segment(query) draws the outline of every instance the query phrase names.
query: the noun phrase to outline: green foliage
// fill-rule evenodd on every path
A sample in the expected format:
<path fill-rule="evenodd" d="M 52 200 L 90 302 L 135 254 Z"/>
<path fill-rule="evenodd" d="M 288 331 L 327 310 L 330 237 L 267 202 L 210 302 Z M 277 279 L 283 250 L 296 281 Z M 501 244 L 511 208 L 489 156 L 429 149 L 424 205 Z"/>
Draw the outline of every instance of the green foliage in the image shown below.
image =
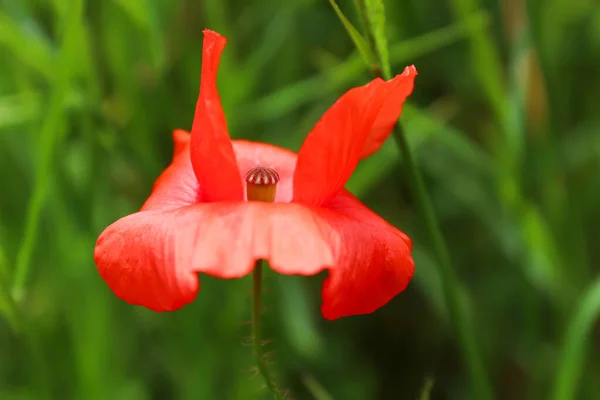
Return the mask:
<path fill-rule="evenodd" d="M 373 50 L 358 31 L 346 17 L 334 0 L 329 0 L 329 1 L 350 37 L 354 43 L 357 49 L 361 55 L 365 63 L 372 68 L 375 68 L 378 62 L 376 59 L 375 54 Z"/>
<path fill-rule="evenodd" d="M 249 336 L 251 279 L 225 281 L 201 276 L 201 292 L 194 303 L 174 313 L 159 314 L 125 304 L 109 291 L 93 265 L 93 247 L 100 232 L 111 222 L 138 209 L 171 156 L 171 129 L 190 127 L 198 89 L 203 27 L 217 30 L 230 38 L 219 75 L 219 87 L 232 136 L 268 142 L 297 150 L 310 127 L 345 89 L 368 82 L 372 75 L 329 2 L 313 0 L 100 1 L 0 0 L 0 355 L 0 399 L 260 399 L 268 397 L 252 370 L 256 363 L 243 338 Z M 337 1 L 372 61 L 386 57 L 382 49 L 388 48 L 391 75 L 414 63 L 419 71 L 414 92 L 400 119 L 427 187 L 459 281 L 458 296 L 468 315 L 497 399 L 596 399 L 600 392 L 597 330 L 600 216 L 600 152 L 598 106 L 600 99 L 599 9 L 596 2 L 439 0 L 411 1 L 355 0 L 372 14 L 354 14 L 351 1 Z M 329 322 L 320 317 L 320 288 L 324 275 L 311 278 L 267 275 L 263 337 L 275 340 L 264 351 L 276 351 L 275 380 L 299 399 L 469 398 L 469 380 L 443 292 L 442 278 L 394 143 L 389 142 L 375 155 L 361 163 L 347 186 L 369 206 L 413 238 L 416 273 L 410 288 L 374 314 Z"/>
<path fill-rule="evenodd" d="M 405 170 L 408 176 L 411 187 L 411 193 L 415 198 L 423 222 L 425 226 L 432 252 L 436 258 L 440 281 L 446 307 L 458 339 L 464 362 L 468 369 L 468 374 L 472 387 L 470 396 L 483 400 L 492 398 L 492 391 L 476 338 L 472 321 L 467 311 L 465 291 L 450 258 L 447 243 L 442 234 L 438 216 L 433 207 L 429 191 L 424 182 L 420 167 L 416 164 L 414 154 L 401 123 L 397 122 L 393 134 L 401 154 Z M 388 79 L 392 78 L 387 50 L 387 42 L 384 35 L 385 23 L 383 5 L 372 0 L 367 0 L 358 11 L 364 14 L 363 19 L 369 21 L 368 27 L 372 41 L 377 48 L 378 59 L 382 72 L 374 75 Z M 385 46 L 385 51 L 380 49 Z"/>
<path fill-rule="evenodd" d="M 566 332 L 562 349 L 562 356 L 558 365 L 555 384 L 553 394 L 553 399 L 558 400 L 565 400 L 575 398 L 584 363 L 585 351 L 588 346 L 588 342 L 589 338 L 592 334 L 593 326 L 600 317 L 600 280 L 596 279 L 582 295 L 580 303 L 576 309 L 576 313 L 571 319 Z"/>
<path fill-rule="evenodd" d="M 386 35 L 386 29 L 385 12 L 383 0 L 356 0 L 358 11 L 362 16 L 365 25 L 366 35 L 369 37 L 372 48 L 377 55 L 378 64 L 381 69 L 381 75 L 386 79 L 390 79 L 392 76 L 388 51 L 388 43 Z"/>

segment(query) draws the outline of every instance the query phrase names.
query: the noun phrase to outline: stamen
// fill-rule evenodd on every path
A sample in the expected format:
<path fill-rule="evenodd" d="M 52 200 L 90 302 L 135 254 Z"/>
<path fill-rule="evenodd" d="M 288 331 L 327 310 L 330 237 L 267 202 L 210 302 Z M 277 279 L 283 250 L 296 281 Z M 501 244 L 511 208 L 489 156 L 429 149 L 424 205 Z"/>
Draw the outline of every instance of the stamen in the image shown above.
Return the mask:
<path fill-rule="evenodd" d="M 274 202 L 276 193 L 276 186 L 280 179 L 279 174 L 272 168 L 259 166 L 249 170 L 245 175 L 247 186 L 246 190 L 248 201 L 253 201 Z"/>

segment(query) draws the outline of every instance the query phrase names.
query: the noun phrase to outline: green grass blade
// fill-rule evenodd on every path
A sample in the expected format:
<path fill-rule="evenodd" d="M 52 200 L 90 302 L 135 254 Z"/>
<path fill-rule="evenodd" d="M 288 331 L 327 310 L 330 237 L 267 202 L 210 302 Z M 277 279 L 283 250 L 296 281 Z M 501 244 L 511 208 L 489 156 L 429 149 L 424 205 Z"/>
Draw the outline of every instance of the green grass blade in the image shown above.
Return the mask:
<path fill-rule="evenodd" d="M 129 16 L 136 25 L 142 29 L 148 29 L 150 26 L 150 16 L 148 12 L 149 5 L 147 0 L 113 0 L 115 4 L 122 8 L 125 13 Z"/>
<path fill-rule="evenodd" d="M 31 31 L 25 32 L 20 25 L 15 22 L 9 15 L 0 10 L 0 45 L 8 49 L 14 57 L 20 61 L 26 67 L 34 71 L 45 79 L 49 81 L 53 80 L 54 68 L 52 49 L 45 39 L 39 35 L 34 35 Z"/>
<path fill-rule="evenodd" d="M 556 376 L 554 389 L 551 398 L 555 400 L 569 400 L 577 398 L 577 385 L 581 375 L 586 355 L 585 350 L 594 325 L 600 316 L 600 278 L 598 278 L 582 296 L 578 307 L 567 329 Z"/>
<path fill-rule="evenodd" d="M 471 319 L 461 298 L 461 284 L 452 264 L 446 241 L 441 230 L 438 219 L 421 173 L 414 160 L 413 151 L 410 147 L 405 135 L 399 127 L 396 136 L 409 176 L 413 191 L 430 239 L 432 250 L 435 254 L 442 279 L 444 296 L 451 320 L 454 325 L 473 387 L 473 394 L 477 399 L 492 399 L 492 392 L 478 347 L 476 335 Z"/>
<path fill-rule="evenodd" d="M 505 96 L 505 92 L 503 86 L 503 74 L 499 55 L 496 49 L 498 48 L 492 37 L 491 32 L 487 30 L 478 30 L 473 27 L 469 32 L 469 39 L 471 50 L 471 62 L 474 74 L 482 88 L 485 95 L 496 117 L 499 124 L 503 124 L 506 119 L 507 112 Z M 473 13 L 483 8 L 478 0 L 454 0 L 452 3 L 459 21 L 466 21 Z"/>
<path fill-rule="evenodd" d="M 349 86 L 363 74 L 367 68 L 360 57 L 350 56 L 347 60 L 322 74 L 282 88 L 259 99 L 238 111 L 240 118 L 246 122 L 253 121 L 266 121 L 274 119 L 291 112 L 303 105 L 322 97 L 326 93 L 331 93 Z M 419 57 L 424 56 L 462 39 L 473 29 L 484 29 L 489 23 L 489 16 L 485 13 L 475 13 L 468 20 L 432 31 L 417 37 L 406 40 L 391 46 L 389 54 L 392 66 L 410 62 Z"/>
<path fill-rule="evenodd" d="M 12 296 L 9 283 L 8 262 L 4 249 L 0 243 L 0 310 L 5 316 L 14 331 L 19 331 L 18 318 L 18 311 L 17 306 Z"/>
<path fill-rule="evenodd" d="M 402 161 L 410 178 L 409 182 L 428 235 L 432 251 L 436 257 L 440 274 L 442 278 L 442 287 L 447 308 L 454 327 L 471 382 L 473 395 L 480 400 L 492 399 L 492 390 L 479 349 L 477 337 L 468 308 L 464 304 L 468 296 L 461 296 L 462 291 L 462 285 L 451 259 L 446 239 L 443 235 L 437 214 L 434 208 L 429 191 L 425 184 L 421 171 L 415 160 L 414 152 L 409 143 L 401 122 L 396 125 L 394 132 L 394 137 L 402 155 Z M 380 65 L 387 61 L 379 58 Z M 391 78 L 391 74 L 382 77 L 386 79 Z M 388 61 L 387 68 L 391 69 Z"/>
<path fill-rule="evenodd" d="M 358 50 L 364 61 L 369 67 L 373 69 L 377 69 L 378 65 L 373 50 L 358 31 L 347 18 L 336 3 L 335 0 L 329 0 L 329 2 L 335 11 L 338 17 Z"/>
<path fill-rule="evenodd" d="M 18 93 L 20 94 L 0 97 L 0 129 L 10 128 L 32 120 L 39 114 L 39 97 L 34 93 Z"/>
<path fill-rule="evenodd" d="M 83 8 L 83 0 L 75 0 L 66 15 L 65 31 L 59 57 L 58 72 L 54 79 L 51 97 L 48 106 L 47 113 L 41 126 L 38 153 L 38 163 L 36 168 L 33 192 L 28 204 L 25 227 L 25 231 L 22 243 L 18 251 L 14 275 L 13 292 L 19 297 L 24 289 L 30 268 L 31 259 L 38 233 L 42 210 L 52 167 L 52 159 L 57 146 L 61 131 L 64 127 L 63 122 L 63 106 L 68 92 L 71 69 L 76 56 Z"/>
<path fill-rule="evenodd" d="M 333 398 L 321 384 L 312 375 L 308 375 L 303 378 L 304 384 L 315 400 L 333 400 Z"/>
<path fill-rule="evenodd" d="M 419 400 L 430 400 L 432 391 L 434 386 L 434 380 L 432 377 L 428 377 L 425 382 L 424 386 L 419 397 Z"/>

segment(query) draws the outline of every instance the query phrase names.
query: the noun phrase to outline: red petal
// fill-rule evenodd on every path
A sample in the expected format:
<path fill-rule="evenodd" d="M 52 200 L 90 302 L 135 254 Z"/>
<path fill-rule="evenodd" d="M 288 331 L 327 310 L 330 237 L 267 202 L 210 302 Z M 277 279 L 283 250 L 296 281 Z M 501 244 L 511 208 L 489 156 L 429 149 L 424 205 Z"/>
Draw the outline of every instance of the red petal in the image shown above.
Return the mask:
<path fill-rule="evenodd" d="M 203 54 L 200 92 L 197 104 L 192 128 L 191 149 L 191 156 L 193 168 L 198 181 L 203 190 L 203 200 L 208 202 L 225 201 L 235 201 L 243 199 L 243 190 L 235 157 L 216 85 L 217 73 L 221 54 L 226 44 L 226 38 L 210 30 L 204 30 Z"/>
<path fill-rule="evenodd" d="M 332 243 L 336 262 L 329 272 L 329 277 L 324 281 L 322 313 L 326 319 L 334 319 L 345 316 L 370 313 L 384 305 L 395 296 L 404 290 L 412 278 L 414 271 L 414 263 L 411 255 L 412 243 L 408 236 L 391 225 L 370 210 L 345 190 L 327 204 L 329 215 L 323 209 L 321 217 L 328 220 L 329 226 L 339 234 L 339 240 Z"/>
<path fill-rule="evenodd" d="M 256 259 L 268 259 L 275 270 L 285 274 L 313 275 L 327 268 L 330 272 L 323 289 L 323 314 L 328 319 L 371 312 L 380 307 L 405 288 L 411 278 L 414 269 L 410 253 L 411 243 L 409 238 L 369 210 L 344 190 L 321 208 L 281 203 L 212 203 L 198 204 L 200 190 L 194 175 L 189 157 L 189 135 L 182 131 L 174 131 L 175 151 L 173 162 L 157 180 L 152 193 L 140 212 L 121 219 L 110 226 L 100 235 L 95 250 L 95 260 L 101 275 L 116 294 L 130 303 L 142 305 L 157 311 L 174 310 L 193 300 L 199 288 L 197 273 L 202 272 L 222 278 L 234 278 L 243 276 L 250 272 Z M 280 184 L 287 182 L 287 189 L 277 190 L 281 201 L 291 198 L 291 179 L 296 154 L 273 146 L 247 142 L 233 142 L 240 164 L 240 175 L 255 164 L 276 167 L 282 178 Z"/>
<path fill-rule="evenodd" d="M 177 130 L 173 132 L 175 148 L 172 162 L 156 181 L 153 187 L 151 195 L 144 204 L 140 211 L 159 210 L 168 210 L 187 206 L 205 201 L 204 196 L 205 191 L 201 190 L 193 171 L 189 155 L 190 141 L 190 134 L 182 130 Z M 292 198 L 292 180 L 297 158 L 296 154 L 288 150 L 267 144 L 239 140 L 232 143 L 239 166 L 239 176 L 244 177 L 247 171 L 256 166 L 264 166 L 274 168 L 280 176 L 280 181 L 277 186 L 276 202 L 290 202 Z"/>
<path fill-rule="evenodd" d="M 153 187 L 151 196 L 147 199 L 141 209 L 142 211 L 157 210 L 167 210 L 179 208 L 197 203 L 201 200 L 201 196 L 200 189 L 191 164 L 189 151 L 190 147 L 190 134 L 182 130 L 174 130 L 173 135 L 175 145 L 173 159 L 171 163 L 155 182 Z"/>
<path fill-rule="evenodd" d="M 390 133 L 393 124 L 400 114 L 402 104 L 413 88 L 413 82 L 416 71 L 413 67 L 387 82 L 377 78 L 364 86 L 352 89 L 344 94 L 323 116 L 308 135 L 298 155 L 298 161 L 294 179 L 294 201 L 309 205 L 321 205 L 341 190 L 355 168 L 360 158 L 376 150 Z"/>
<path fill-rule="evenodd" d="M 199 204 L 169 211 L 144 211 L 125 217 L 108 227 L 99 237 L 95 251 L 95 261 L 101 275 L 117 296 L 132 304 L 142 305 L 156 311 L 172 311 L 193 300 L 199 288 L 197 273 L 201 272 L 221 278 L 237 278 L 248 274 L 252 269 L 256 259 L 270 259 L 273 265 L 283 265 L 292 270 L 300 270 L 307 274 L 316 274 L 324 264 L 331 265 L 333 260 L 327 238 L 323 236 L 321 227 L 308 208 L 295 204 L 243 202 L 239 203 L 215 203 Z"/>
<path fill-rule="evenodd" d="M 322 313 L 326 319 L 335 319 L 346 316 L 371 313 L 404 290 L 412 278 L 414 271 L 414 263 L 411 255 L 412 243 L 408 236 L 391 225 L 370 210 L 348 192 L 344 190 L 332 199 L 325 207 L 317 208 L 311 207 L 313 218 L 319 228 L 321 237 L 328 245 L 333 259 L 329 261 L 330 256 L 320 257 L 301 247 L 289 246 L 289 258 L 282 261 L 271 259 L 271 266 L 276 271 L 283 274 L 312 275 L 324 269 L 329 269 L 329 277 L 324 281 Z M 289 235 L 293 237 L 294 233 L 289 231 L 292 225 L 282 224 L 273 228 L 277 235 L 282 235 L 282 242 Z M 293 259 L 301 261 L 293 263 Z"/>
<path fill-rule="evenodd" d="M 387 96 L 386 101 L 379 112 L 363 148 L 360 158 L 366 158 L 377 151 L 389 136 L 402 112 L 402 107 L 407 97 L 412 93 L 414 86 L 414 80 L 417 74 L 416 68 L 413 65 L 405 68 L 402 74 L 398 75 L 395 79 L 403 81 L 397 87 L 387 86 L 391 89 Z"/>

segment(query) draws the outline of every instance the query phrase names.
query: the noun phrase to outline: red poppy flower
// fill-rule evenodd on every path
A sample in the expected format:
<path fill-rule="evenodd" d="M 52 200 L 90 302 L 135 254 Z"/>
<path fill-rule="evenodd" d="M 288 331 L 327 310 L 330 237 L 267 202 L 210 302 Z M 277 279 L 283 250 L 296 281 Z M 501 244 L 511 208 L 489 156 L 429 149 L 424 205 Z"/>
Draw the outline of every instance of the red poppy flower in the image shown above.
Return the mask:
<path fill-rule="evenodd" d="M 267 144 L 230 139 L 216 86 L 217 68 L 227 39 L 214 32 L 205 29 L 200 89 L 191 134 L 180 130 L 174 132 L 175 149 L 172 163 L 156 181 L 151 194 L 140 210 L 113 223 L 100 236 L 95 247 L 95 261 L 101 275 L 116 295 L 129 303 L 143 306 L 156 311 L 172 311 L 194 300 L 199 290 L 198 272 L 221 278 L 239 278 L 251 273 L 257 259 L 267 259 L 272 269 L 281 274 L 314 275 L 325 269 L 330 273 L 324 282 L 322 312 L 327 319 L 373 312 L 405 289 L 413 274 L 412 243 L 407 236 L 367 208 L 343 187 L 360 159 L 375 152 L 389 135 L 401 112 L 403 103 L 412 91 L 416 70 L 411 66 L 388 82 L 377 78 L 364 86 L 349 90 L 328 110 L 308 135 L 298 154 Z M 280 176 L 274 203 L 246 201 L 244 175 L 256 166 L 273 168 Z"/>

